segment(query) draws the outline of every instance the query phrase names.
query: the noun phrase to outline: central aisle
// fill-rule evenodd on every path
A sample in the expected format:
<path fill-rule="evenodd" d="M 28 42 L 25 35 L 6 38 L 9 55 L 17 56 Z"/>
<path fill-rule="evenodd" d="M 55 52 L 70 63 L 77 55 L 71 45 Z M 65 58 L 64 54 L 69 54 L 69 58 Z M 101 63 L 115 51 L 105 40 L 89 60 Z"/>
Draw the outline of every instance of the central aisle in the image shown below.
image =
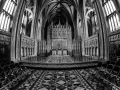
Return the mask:
<path fill-rule="evenodd" d="M 39 70 L 38 70 L 29 78 L 27 78 L 29 79 L 25 81 L 24 84 L 21 85 L 18 90 L 93 90 L 88 84 L 82 77 L 82 76 L 77 73 L 76 71 L 72 70 L 58 70 L 54 71 L 56 70 L 43 71 L 43 72 Z"/>

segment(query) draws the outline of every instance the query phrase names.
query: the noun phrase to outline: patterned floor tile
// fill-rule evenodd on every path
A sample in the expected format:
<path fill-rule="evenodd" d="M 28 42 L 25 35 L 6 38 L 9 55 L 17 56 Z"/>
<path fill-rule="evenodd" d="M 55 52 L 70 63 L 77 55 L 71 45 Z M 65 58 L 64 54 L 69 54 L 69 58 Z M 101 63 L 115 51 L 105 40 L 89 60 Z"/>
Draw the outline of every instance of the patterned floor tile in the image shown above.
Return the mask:
<path fill-rule="evenodd" d="M 36 84 L 33 88 L 33 90 L 92 90 L 92 89 L 82 77 L 78 77 L 79 75 L 73 71 L 68 71 L 70 70 L 64 71 L 65 70 L 61 71 L 47 71 L 43 78 L 42 79 L 40 78 L 37 82 Z"/>
<path fill-rule="evenodd" d="M 37 71 L 29 77 L 17 90 L 29 90 L 33 84 L 40 75 L 42 71 Z"/>

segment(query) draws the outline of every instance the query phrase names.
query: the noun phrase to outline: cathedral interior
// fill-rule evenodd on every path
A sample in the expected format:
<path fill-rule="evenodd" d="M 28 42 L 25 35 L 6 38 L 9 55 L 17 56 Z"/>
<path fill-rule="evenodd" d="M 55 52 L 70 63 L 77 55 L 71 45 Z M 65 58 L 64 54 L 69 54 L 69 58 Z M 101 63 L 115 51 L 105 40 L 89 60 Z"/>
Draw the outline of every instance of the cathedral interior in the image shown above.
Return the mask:
<path fill-rule="evenodd" d="M 0 90 L 120 90 L 120 0 L 0 0 Z"/>

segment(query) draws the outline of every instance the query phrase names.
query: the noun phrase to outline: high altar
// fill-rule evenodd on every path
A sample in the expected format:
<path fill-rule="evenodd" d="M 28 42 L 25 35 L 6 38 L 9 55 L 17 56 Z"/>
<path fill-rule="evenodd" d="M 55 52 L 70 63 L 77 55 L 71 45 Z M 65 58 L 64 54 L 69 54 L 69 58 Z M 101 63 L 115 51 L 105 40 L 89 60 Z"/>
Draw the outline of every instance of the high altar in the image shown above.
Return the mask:
<path fill-rule="evenodd" d="M 51 52 L 53 56 L 54 55 L 68 55 L 68 53 L 72 52 L 72 39 L 71 26 L 66 23 L 66 25 L 61 25 L 60 20 L 58 24 L 59 25 L 53 25 L 53 23 L 48 27 L 47 40 L 47 44 L 48 48 L 47 51 L 48 53 Z"/>

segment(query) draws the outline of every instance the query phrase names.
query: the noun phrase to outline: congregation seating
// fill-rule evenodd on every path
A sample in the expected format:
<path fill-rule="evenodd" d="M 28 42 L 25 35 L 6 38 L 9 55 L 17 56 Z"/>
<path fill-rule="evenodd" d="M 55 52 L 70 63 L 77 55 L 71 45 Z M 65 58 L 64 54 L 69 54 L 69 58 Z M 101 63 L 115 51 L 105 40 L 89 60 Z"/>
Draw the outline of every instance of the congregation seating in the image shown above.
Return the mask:
<path fill-rule="evenodd" d="M 22 67 L 17 63 L 15 63 L 11 61 L 0 61 L 0 88 L 1 88 L 11 82 L 19 76 L 23 74 L 22 73 L 27 71 L 28 69 L 26 67 Z M 23 78 L 24 78 L 24 77 L 23 76 Z M 21 77 L 21 79 L 22 79 L 22 78 Z"/>
<path fill-rule="evenodd" d="M 114 61 L 109 61 L 102 63 L 101 62 L 98 64 L 98 68 L 95 68 L 95 71 L 97 75 L 95 76 L 99 75 L 100 77 L 101 78 L 106 81 L 107 81 L 112 84 L 116 86 L 116 87 L 120 87 L 120 60 L 115 61 L 113 60 Z"/>
<path fill-rule="evenodd" d="M 91 78 L 92 82 L 96 82 L 97 85 L 97 90 L 102 90 L 102 89 L 99 89 L 98 87 L 106 88 L 107 87 L 107 90 L 112 90 L 112 89 L 110 89 L 111 88 L 110 85 L 114 86 L 116 88 L 115 90 L 119 90 L 120 88 L 119 88 L 120 82 L 118 77 L 115 77 L 116 76 L 110 75 L 110 74 L 102 71 L 100 71 L 96 69 L 96 70 L 92 68 L 90 69 L 85 70 L 92 75 L 90 75 L 92 77 L 92 79 Z M 109 83 L 109 86 L 108 87 L 106 86 L 106 83 L 108 84 Z M 97 79 L 93 81 L 93 79 Z M 96 81 L 99 81 L 98 83 Z M 106 90 L 106 89 L 103 89 L 103 90 Z M 89 79 L 90 80 L 90 78 Z M 104 85 L 102 86 L 102 85 Z M 104 86 L 104 87 L 103 87 Z M 106 86 L 106 87 L 105 87 Z"/>
<path fill-rule="evenodd" d="M 112 62 L 114 61 L 110 62 L 112 61 L 108 61 L 103 63 L 98 63 L 98 69 L 97 67 L 93 69 L 87 69 L 89 70 L 85 69 L 90 72 L 92 73 L 81 72 L 83 73 L 81 73 L 84 77 L 85 75 L 86 81 L 87 79 L 90 84 L 95 84 L 93 85 L 97 87 L 94 88 L 101 86 L 99 87 L 103 88 L 102 85 L 97 83 L 97 81 L 100 81 L 101 80 L 101 82 L 105 82 L 103 81 L 106 80 L 111 83 L 112 83 L 117 86 L 120 87 L 120 77 L 119 79 L 120 73 L 120 68 L 119 63 L 115 62 L 116 61 Z M 0 61 L 0 89 L 6 85 L 11 82 L 18 77 L 28 70 L 30 70 L 25 67 L 21 67 L 20 63 L 15 63 L 11 61 Z M 25 78 L 27 76 L 23 76 L 21 79 L 21 80 Z M 19 80 L 17 80 L 16 84 L 20 83 L 19 82 Z M 98 79 L 99 77 L 100 79 Z"/>
<path fill-rule="evenodd" d="M 99 63 L 98 65 L 98 69 L 102 69 L 100 70 L 104 69 L 106 72 L 119 76 L 120 70 L 120 65 L 119 67 L 120 63 L 120 59 L 119 61 L 108 61 L 104 63 Z"/>
<path fill-rule="evenodd" d="M 87 69 L 80 71 L 80 74 L 84 77 L 85 75 L 85 79 L 92 85 L 95 90 L 111 90 L 111 89 L 110 85 L 107 85 L 103 80 L 103 79 L 96 77 L 95 73 L 94 75 L 94 71 L 91 67 L 91 69 Z M 98 83 L 98 81 L 99 81 L 99 82 Z"/>

